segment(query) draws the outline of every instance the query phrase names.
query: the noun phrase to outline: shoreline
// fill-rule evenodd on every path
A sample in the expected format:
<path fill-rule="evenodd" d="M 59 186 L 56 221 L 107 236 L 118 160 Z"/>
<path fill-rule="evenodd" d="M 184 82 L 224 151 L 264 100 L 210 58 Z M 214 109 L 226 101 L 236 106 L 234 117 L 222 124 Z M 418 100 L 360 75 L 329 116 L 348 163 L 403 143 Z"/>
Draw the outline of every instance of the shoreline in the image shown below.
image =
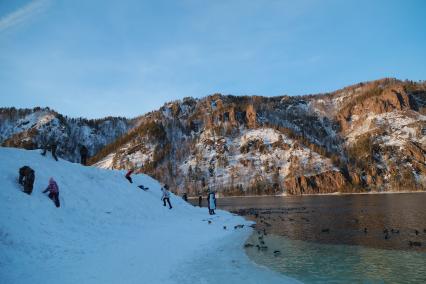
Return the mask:
<path fill-rule="evenodd" d="M 236 198 L 247 198 L 270 197 L 292 197 L 315 196 L 336 196 L 359 195 L 375 195 L 398 194 L 407 194 L 426 193 L 426 191 L 391 191 L 379 192 L 375 191 L 373 192 L 360 192 L 348 193 L 344 192 L 326 193 L 311 194 L 293 195 L 288 194 L 272 195 L 253 195 L 231 196 L 217 196 L 217 199 Z M 188 200 L 196 200 L 199 198 L 197 197 L 188 197 Z M 205 199 L 204 195 L 203 197 L 203 201 Z"/>
<path fill-rule="evenodd" d="M 198 256 L 186 260 L 173 270 L 170 275 L 173 280 L 172 283 L 239 283 L 243 282 L 248 284 L 269 283 L 276 284 L 291 283 L 301 283 L 300 281 L 278 272 L 268 267 L 257 263 L 250 258 L 246 252 L 243 246 L 246 242 L 255 232 L 252 228 L 248 227 L 253 221 L 248 220 L 241 216 L 237 218 L 243 218 L 241 224 L 245 225 L 243 229 L 234 230 L 232 233 L 216 239 L 214 243 L 208 247 L 204 247 L 193 254 Z M 191 273 L 182 273 L 182 271 L 191 271 Z M 222 210 L 228 213 L 228 211 Z"/>

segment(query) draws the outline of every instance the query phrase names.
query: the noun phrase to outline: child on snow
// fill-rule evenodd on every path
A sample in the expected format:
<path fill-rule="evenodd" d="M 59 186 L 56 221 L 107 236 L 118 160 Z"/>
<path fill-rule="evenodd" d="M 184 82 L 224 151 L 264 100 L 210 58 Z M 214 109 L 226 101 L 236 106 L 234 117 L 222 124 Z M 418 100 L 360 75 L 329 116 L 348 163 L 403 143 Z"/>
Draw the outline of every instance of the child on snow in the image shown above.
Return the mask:
<path fill-rule="evenodd" d="M 48 197 L 53 201 L 54 201 L 56 207 L 60 207 L 59 196 L 59 188 L 55 180 L 54 180 L 52 176 L 49 180 L 49 184 L 47 188 L 42 192 L 45 193 L 48 191 L 49 191 Z"/>
<path fill-rule="evenodd" d="M 172 208 L 170 201 L 170 195 L 169 188 L 167 184 L 165 184 L 161 189 L 163 193 L 162 198 L 161 198 L 163 201 L 163 206 L 166 206 L 166 200 L 169 206 L 169 209 L 173 209 Z"/>
<path fill-rule="evenodd" d="M 215 214 L 214 210 L 216 209 L 216 201 L 215 192 L 213 191 L 209 191 L 208 198 L 207 197 L 208 203 L 209 213 L 210 215 L 214 215 Z"/>

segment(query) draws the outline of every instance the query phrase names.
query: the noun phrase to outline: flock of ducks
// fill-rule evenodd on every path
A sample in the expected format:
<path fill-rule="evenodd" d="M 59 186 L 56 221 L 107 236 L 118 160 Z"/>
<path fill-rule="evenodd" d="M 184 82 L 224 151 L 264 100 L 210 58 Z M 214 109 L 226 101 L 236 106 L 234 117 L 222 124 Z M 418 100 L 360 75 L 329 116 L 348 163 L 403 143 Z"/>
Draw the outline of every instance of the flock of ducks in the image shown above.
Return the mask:
<path fill-rule="evenodd" d="M 269 219 L 271 219 L 273 221 L 285 221 L 285 218 L 279 215 L 274 218 L 265 218 L 264 215 L 269 215 L 273 213 L 288 213 L 289 209 L 279 209 L 280 212 L 276 212 L 272 209 L 263 209 L 259 210 L 253 209 L 243 209 L 242 212 L 237 212 L 241 215 L 250 215 L 257 219 L 258 227 L 263 229 L 257 231 L 257 242 L 253 243 L 247 243 L 243 246 L 246 248 L 257 248 L 258 251 L 267 251 L 268 247 L 265 242 L 264 236 L 268 235 L 265 228 L 272 227 Z M 394 236 L 400 234 L 400 229 L 392 228 L 384 228 L 382 236 L 384 240 L 390 240 Z M 422 242 L 414 240 L 408 240 L 408 247 L 422 247 Z M 416 237 L 422 233 L 419 229 L 415 229 L 408 232 L 411 236 L 415 235 Z M 332 230 L 329 228 L 322 228 L 319 233 L 322 234 L 329 234 Z M 274 250 L 273 253 L 274 256 L 280 256 L 282 251 L 278 250 Z M 368 228 L 364 227 L 362 231 L 365 235 L 369 234 L 370 232 Z M 305 217 L 300 218 L 307 223 L 311 221 Z M 287 218 L 291 222 L 296 220 L 293 218 Z M 354 219 L 354 223 L 359 223 L 359 219 Z M 426 234 L 426 229 L 423 229 L 423 233 Z M 297 208 L 303 210 L 307 208 L 305 208 Z"/>

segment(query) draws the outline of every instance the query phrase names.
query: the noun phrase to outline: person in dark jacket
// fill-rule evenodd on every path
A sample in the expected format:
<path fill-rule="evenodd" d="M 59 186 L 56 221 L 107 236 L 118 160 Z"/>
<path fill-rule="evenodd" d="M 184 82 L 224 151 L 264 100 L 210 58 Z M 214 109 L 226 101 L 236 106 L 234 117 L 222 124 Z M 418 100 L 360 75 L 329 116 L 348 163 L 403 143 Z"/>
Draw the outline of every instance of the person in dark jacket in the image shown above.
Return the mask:
<path fill-rule="evenodd" d="M 215 214 L 214 210 L 216 209 L 216 201 L 215 192 L 213 191 L 209 191 L 208 198 L 207 197 L 209 212 L 210 215 L 214 215 Z"/>
<path fill-rule="evenodd" d="M 202 207 L 202 197 L 203 196 L 199 195 L 198 203 L 199 207 Z"/>
<path fill-rule="evenodd" d="M 125 178 L 131 183 L 133 183 L 131 176 L 131 175 L 134 171 L 135 170 L 131 169 L 126 173 Z"/>
<path fill-rule="evenodd" d="M 167 184 L 166 183 L 162 189 L 161 187 L 161 191 L 163 192 L 162 198 L 161 198 L 163 201 L 163 206 L 166 206 L 166 200 L 169 206 L 169 209 L 172 209 L 172 206 L 170 202 L 170 195 L 169 188 Z"/>
<path fill-rule="evenodd" d="M 19 169 L 19 184 L 21 184 L 24 188 L 23 192 L 24 192 L 30 195 L 32 193 L 34 181 L 35 181 L 35 173 L 33 169 L 32 169 L 28 166 L 24 166 Z"/>
<path fill-rule="evenodd" d="M 43 156 L 45 156 L 47 151 L 48 150 L 50 149 L 52 155 L 55 160 L 58 161 L 57 154 L 56 156 L 57 144 L 53 141 L 52 141 L 48 144 L 44 145 L 44 149 L 42 153 Z"/>
<path fill-rule="evenodd" d="M 49 184 L 47 188 L 42 192 L 45 193 L 49 191 L 48 197 L 54 202 L 56 207 L 60 207 L 59 196 L 59 188 L 55 180 L 54 180 L 52 176 L 49 180 Z"/>
<path fill-rule="evenodd" d="M 82 165 L 86 165 L 87 164 L 88 150 L 86 146 L 82 145 L 81 144 L 80 151 L 81 159 L 81 163 Z"/>

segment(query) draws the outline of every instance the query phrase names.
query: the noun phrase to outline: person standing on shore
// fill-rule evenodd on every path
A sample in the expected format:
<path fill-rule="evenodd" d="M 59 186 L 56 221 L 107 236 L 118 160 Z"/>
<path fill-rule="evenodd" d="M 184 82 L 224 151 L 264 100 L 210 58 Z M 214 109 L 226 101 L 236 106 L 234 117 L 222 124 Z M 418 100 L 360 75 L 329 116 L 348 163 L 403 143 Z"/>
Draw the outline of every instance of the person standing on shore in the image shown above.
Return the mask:
<path fill-rule="evenodd" d="M 208 199 L 207 197 L 208 203 L 209 213 L 210 215 L 214 215 L 215 213 L 216 205 L 216 201 L 215 192 L 211 190 L 210 192 L 209 190 Z"/>
<path fill-rule="evenodd" d="M 201 207 L 202 207 L 202 197 L 203 196 L 199 195 L 198 202 L 198 206 Z"/>

